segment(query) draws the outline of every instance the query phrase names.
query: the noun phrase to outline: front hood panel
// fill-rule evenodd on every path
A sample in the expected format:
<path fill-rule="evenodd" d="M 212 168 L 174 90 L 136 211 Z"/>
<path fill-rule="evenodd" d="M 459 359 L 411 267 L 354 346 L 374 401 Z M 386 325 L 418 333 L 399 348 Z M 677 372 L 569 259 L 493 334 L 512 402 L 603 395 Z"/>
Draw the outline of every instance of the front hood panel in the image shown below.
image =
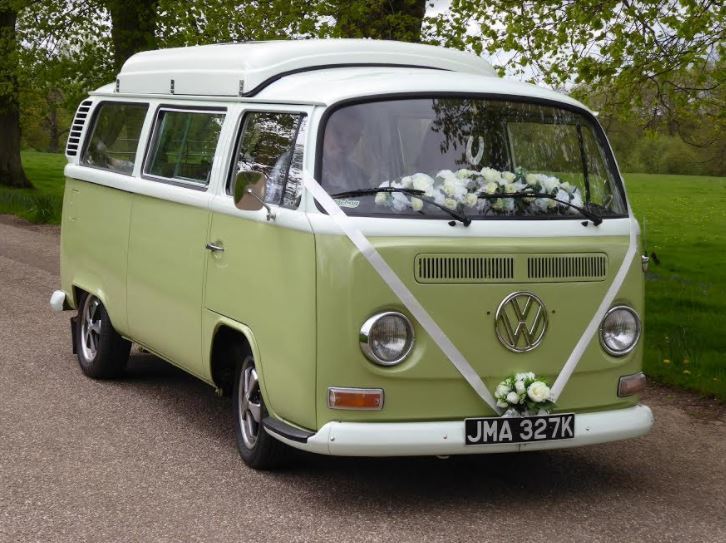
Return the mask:
<path fill-rule="evenodd" d="M 503 377 L 517 371 L 533 371 L 553 382 L 601 302 L 627 251 L 628 237 L 514 239 L 372 238 L 371 242 L 492 390 Z M 386 391 L 386 410 L 399 399 L 392 396 L 394 390 L 408 399 L 411 408 L 399 407 L 410 416 L 425 418 L 480 414 L 482 403 L 435 344 L 414 320 L 417 343 L 408 360 L 394 368 L 380 368 L 367 361 L 358 348 L 358 332 L 365 319 L 380 311 L 393 309 L 408 313 L 367 261 L 344 236 L 317 235 L 318 273 L 319 393 L 329 386 L 383 386 Z M 594 338 L 559 402 L 561 407 L 597 409 L 620 402 L 615 393 L 618 376 L 637 371 L 640 359 L 640 348 L 621 360 L 606 356 Z M 513 352 L 497 337 L 495 316 L 502 301 L 516 292 L 531 292 L 541 301 L 549 323 L 539 345 L 528 352 Z M 642 315 L 642 271 L 634 265 L 615 302 L 631 304 Z M 433 394 L 428 400 L 419 396 Z"/>

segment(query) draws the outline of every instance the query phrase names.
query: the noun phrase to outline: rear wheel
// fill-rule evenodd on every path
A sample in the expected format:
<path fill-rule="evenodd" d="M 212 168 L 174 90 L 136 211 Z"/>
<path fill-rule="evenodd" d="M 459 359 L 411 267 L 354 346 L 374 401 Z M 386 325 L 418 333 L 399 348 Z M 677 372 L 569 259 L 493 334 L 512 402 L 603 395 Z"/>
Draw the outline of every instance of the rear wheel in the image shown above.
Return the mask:
<path fill-rule="evenodd" d="M 235 376 L 233 400 L 234 407 L 235 431 L 240 455 L 247 465 L 255 469 L 266 470 L 275 468 L 281 465 L 285 460 L 289 451 L 287 446 L 271 436 L 264 430 L 262 421 L 267 414 L 259 383 L 258 376 L 253 357 L 238 352 Z"/>
<path fill-rule="evenodd" d="M 79 306 L 79 312 L 76 324 L 76 351 L 81 369 L 86 376 L 96 379 L 106 379 L 116 377 L 122 373 L 128 360 L 131 343 L 120 336 L 113 327 L 103 304 L 96 296 L 86 293 L 83 297 Z"/>

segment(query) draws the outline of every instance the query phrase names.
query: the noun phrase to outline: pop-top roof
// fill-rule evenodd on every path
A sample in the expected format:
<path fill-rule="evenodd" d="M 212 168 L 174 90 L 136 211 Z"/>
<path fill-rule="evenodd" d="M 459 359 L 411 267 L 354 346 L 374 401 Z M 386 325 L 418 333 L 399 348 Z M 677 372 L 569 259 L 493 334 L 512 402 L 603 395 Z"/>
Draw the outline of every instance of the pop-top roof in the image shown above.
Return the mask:
<path fill-rule="evenodd" d="M 127 60 L 117 78 L 116 88 L 119 93 L 231 96 L 252 96 L 266 85 L 288 74 L 320 69 L 349 66 L 402 66 L 428 68 L 489 76 L 497 76 L 488 62 L 472 54 L 434 46 L 388 41 L 352 39 L 331 39 L 323 40 L 276 41 L 213 45 L 167 49 L 138 53 Z"/>

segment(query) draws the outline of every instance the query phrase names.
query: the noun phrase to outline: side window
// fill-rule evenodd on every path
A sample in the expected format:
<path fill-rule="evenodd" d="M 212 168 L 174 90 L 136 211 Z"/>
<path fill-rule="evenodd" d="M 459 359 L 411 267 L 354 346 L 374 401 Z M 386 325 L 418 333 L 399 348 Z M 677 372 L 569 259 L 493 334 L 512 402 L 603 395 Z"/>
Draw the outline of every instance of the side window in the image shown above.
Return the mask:
<path fill-rule="evenodd" d="M 208 185 L 216 148 L 225 115 L 217 112 L 208 112 L 165 110 L 159 112 L 155 125 L 154 133 L 144 173 L 152 176 L 192 183 L 204 186 Z"/>
<path fill-rule="evenodd" d="M 132 174 L 141 130 L 148 108 L 148 104 L 130 104 L 107 102 L 99 105 L 95 115 L 94 125 L 91 134 L 81 159 L 81 164 L 109 170 L 125 174 Z"/>
<path fill-rule="evenodd" d="M 302 181 L 302 167 L 307 118 L 305 114 L 278 112 L 252 112 L 245 115 L 241 137 L 234 164 L 228 192 L 232 192 L 232 185 L 241 173 L 256 172 L 264 176 L 264 198 L 265 202 L 291 208 L 297 208 Z"/>

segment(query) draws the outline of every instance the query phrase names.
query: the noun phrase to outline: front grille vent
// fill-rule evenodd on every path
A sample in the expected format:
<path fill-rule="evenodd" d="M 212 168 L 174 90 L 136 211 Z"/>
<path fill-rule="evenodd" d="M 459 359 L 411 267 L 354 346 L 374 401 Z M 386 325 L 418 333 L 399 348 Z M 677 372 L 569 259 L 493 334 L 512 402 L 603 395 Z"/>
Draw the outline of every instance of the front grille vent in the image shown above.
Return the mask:
<path fill-rule="evenodd" d="M 70 157 L 77 155 L 81 139 L 83 129 L 85 125 L 92 103 L 91 101 L 84 101 L 79 105 L 70 129 L 66 149 L 66 155 Z"/>
<path fill-rule="evenodd" d="M 497 256 L 457 255 L 418 255 L 415 261 L 415 276 L 417 281 L 421 283 L 469 283 L 511 281 L 514 276 L 514 261 L 513 257 Z"/>
<path fill-rule="evenodd" d="M 528 258 L 527 266 L 528 278 L 545 281 L 549 280 L 590 281 L 603 280 L 607 273 L 607 257 L 603 254 L 588 254 L 586 255 L 550 255 L 532 256 Z"/>

